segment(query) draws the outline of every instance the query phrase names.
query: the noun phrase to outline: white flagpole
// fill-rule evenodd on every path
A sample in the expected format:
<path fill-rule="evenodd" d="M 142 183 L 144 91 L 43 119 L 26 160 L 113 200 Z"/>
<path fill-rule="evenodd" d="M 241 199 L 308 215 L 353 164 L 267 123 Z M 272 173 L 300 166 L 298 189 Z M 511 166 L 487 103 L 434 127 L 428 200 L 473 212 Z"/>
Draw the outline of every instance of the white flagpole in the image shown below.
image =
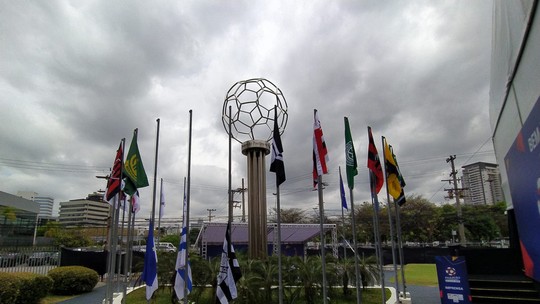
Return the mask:
<path fill-rule="evenodd" d="M 326 291 L 327 285 L 326 271 L 325 258 L 325 240 L 324 235 L 325 237 L 324 228 L 324 211 L 323 192 L 322 175 L 318 175 L 318 185 L 317 183 L 318 191 L 319 204 L 320 226 L 321 250 L 322 271 L 323 283 L 322 281 L 323 295 L 323 303 L 327 303 L 328 299 L 327 298 L 327 289 Z"/>
<path fill-rule="evenodd" d="M 163 213 L 162 206 L 163 201 L 162 203 L 164 193 L 163 192 L 163 178 L 161 178 L 160 181 L 160 201 L 158 214 L 158 227 L 157 240 L 158 244 L 161 237 L 161 229 L 160 223 L 161 225 L 162 211 Z"/>
<path fill-rule="evenodd" d="M 155 148 L 154 179 L 153 184 L 152 205 L 151 217 L 150 220 L 152 224 L 152 228 L 154 223 L 155 217 L 155 210 L 157 181 L 158 156 L 159 141 L 160 119 L 158 119 L 160 118 L 156 119 L 157 124 L 156 143 Z M 150 304 L 150 300 L 147 300 L 147 303 Z M 150 254 L 150 252 L 146 252 L 146 254 Z M 157 270 L 156 268 L 156 272 L 157 274 Z M 156 266 L 157 268 L 157 263 Z"/>
<path fill-rule="evenodd" d="M 376 251 L 378 253 L 378 257 L 379 261 L 378 260 L 379 268 L 381 285 L 382 297 L 382 303 L 384 304 L 386 302 L 385 289 L 384 275 L 383 262 L 383 255 L 381 243 L 379 217 L 378 213 L 379 209 L 379 204 L 377 194 L 374 188 L 374 184 L 371 187 L 373 210 L 374 208 L 374 227 Z M 373 174 L 370 170 L 370 178 L 375 178 L 371 176 Z"/>
<path fill-rule="evenodd" d="M 278 294 L 279 304 L 283 304 L 283 296 L 282 273 L 282 262 L 281 239 L 281 223 L 280 200 L 280 189 L 279 185 L 277 185 L 276 190 L 276 195 L 277 201 L 276 199 L 277 211 L 277 227 L 278 249 Z"/>
<path fill-rule="evenodd" d="M 386 140 L 384 136 L 382 136 L 383 155 L 383 159 L 385 171 L 384 175 L 387 195 L 388 209 L 388 217 L 390 229 L 390 234 L 392 254 L 393 264 L 395 274 L 395 278 L 396 292 L 399 298 L 400 291 L 399 287 L 398 274 L 396 259 L 396 247 L 394 237 L 394 226 L 391 213 L 392 209 L 392 203 L 390 199 L 390 195 L 388 189 L 388 172 L 386 172 L 386 160 L 388 156 L 386 154 L 386 144 L 387 146 Z"/>
<path fill-rule="evenodd" d="M 190 108 L 189 113 L 189 122 L 188 151 L 187 188 L 185 185 L 186 191 L 186 211 L 185 218 L 184 222 L 186 223 L 186 244 L 185 259 L 186 263 L 185 267 L 184 292 L 184 303 L 188 303 L 188 288 L 187 284 L 189 277 L 188 271 L 189 267 L 188 263 L 189 263 L 188 257 L 189 245 L 189 222 L 190 200 L 190 191 L 191 169 L 191 155 L 192 133 L 192 111 Z"/>

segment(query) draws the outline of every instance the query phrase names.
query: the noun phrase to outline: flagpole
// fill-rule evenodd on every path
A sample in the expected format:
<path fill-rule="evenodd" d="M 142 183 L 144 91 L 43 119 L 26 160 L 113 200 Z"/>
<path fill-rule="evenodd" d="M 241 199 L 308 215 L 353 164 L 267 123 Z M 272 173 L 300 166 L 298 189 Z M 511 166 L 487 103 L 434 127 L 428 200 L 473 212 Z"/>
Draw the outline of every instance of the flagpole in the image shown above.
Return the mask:
<path fill-rule="evenodd" d="M 113 303 L 113 279 L 116 260 L 117 229 L 118 224 L 119 212 L 118 208 L 116 208 L 118 204 L 118 199 L 123 193 L 122 187 L 120 187 L 120 191 L 115 196 L 113 202 L 113 206 L 111 222 L 111 230 L 110 239 L 108 243 L 109 248 L 109 252 L 107 285 L 106 295 L 108 303 Z M 125 138 L 122 138 L 121 141 L 122 152 L 121 159 L 122 165 L 120 171 L 120 184 L 123 177 L 123 163 L 125 144 Z"/>
<path fill-rule="evenodd" d="M 187 284 L 189 275 L 188 272 L 189 266 L 188 253 L 190 244 L 189 235 L 189 223 L 190 201 L 190 191 L 191 169 L 191 162 L 192 128 L 192 108 L 189 111 L 189 125 L 188 148 L 188 157 L 187 180 L 186 203 L 186 212 L 184 221 L 186 225 L 186 246 L 185 259 L 186 263 L 185 270 L 184 291 L 185 289 L 184 296 L 185 300 L 184 303 L 189 303 L 188 298 L 188 288 Z"/>
<path fill-rule="evenodd" d="M 125 303 L 125 297 L 126 299 L 128 281 L 130 281 L 130 269 L 128 269 L 129 262 L 131 251 L 132 253 L 131 246 L 131 241 L 132 243 L 131 236 L 132 236 L 131 231 L 132 228 L 131 223 L 132 214 L 131 209 L 131 205 L 129 202 L 125 202 L 124 209 L 128 208 L 128 215 L 127 236 L 126 251 L 126 255 L 124 259 L 124 273 L 125 271 L 123 291 L 122 303 Z"/>
<path fill-rule="evenodd" d="M 317 181 L 318 191 L 319 204 L 320 226 L 321 250 L 322 271 L 323 283 L 322 281 L 323 295 L 323 303 L 327 303 L 328 299 L 327 298 L 327 292 L 326 288 L 327 284 L 326 272 L 325 257 L 325 240 L 324 235 L 325 237 L 324 230 L 324 211 L 323 192 L 322 175 L 318 175 Z"/>
<path fill-rule="evenodd" d="M 157 178 L 158 158 L 159 140 L 160 122 L 160 118 L 156 119 L 157 127 L 156 140 L 155 151 L 154 176 L 153 187 L 152 206 L 151 217 L 151 221 L 154 222 L 155 218 L 155 205 L 156 201 L 157 183 Z M 159 231 L 158 234 L 159 236 Z"/>
<path fill-rule="evenodd" d="M 384 167 L 386 173 L 384 175 L 386 188 L 388 209 L 388 216 L 390 231 L 390 235 L 392 255 L 395 279 L 396 291 L 398 298 L 400 293 L 398 277 L 396 250 L 394 235 L 394 226 L 391 213 L 392 209 L 392 203 L 390 199 L 390 196 L 388 184 L 388 172 L 386 172 L 386 165 L 387 160 L 386 149 L 387 142 L 384 136 L 381 136 L 382 143 L 383 149 L 383 161 L 385 165 Z"/>
<path fill-rule="evenodd" d="M 276 190 L 276 194 L 277 216 L 277 228 L 278 250 L 278 294 L 279 304 L 283 304 L 283 296 L 282 273 L 282 262 L 281 239 L 281 223 L 280 200 L 280 189 L 279 185 L 277 185 Z"/>
<path fill-rule="evenodd" d="M 404 264 L 403 246 L 401 234 L 400 212 L 400 208 L 401 208 L 398 203 L 395 207 L 396 221 L 397 231 L 398 243 L 398 247 L 400 258 L 400 264 L 402 280 L 403 288 L 403 294 L 404 298 L 407 298 L 406 285 L 404 270 Z"/>
<path fill-rule="evenodd" d="M 228 146 L 229 157 L 228 162 L 228 223 L 232 223 L 233 219 L 233 215 L 232 202 L 233 201 L 232 194 L 232 139 L 232 129 L 231 106 L 229 106 L 229 114 L 228 129 L 229 133 Z M 232 231 L 232 226 L 231 229 Z"/>
<path fill-rule="evenodd" d="M 152 206 L 150 222 L 151 222 L 151 227 L 154 228 L 153 223 L 154 225 L 155 217 L 155 205 L 156 201 L 157 183 L 157 176 L 158 160 L 159 138 L 160 122 L 160 118 L 156 119 L 157 126 L 156 137 L 155 153 L 154 172 L 153 187 L 152 202 Z M 150 254 L 152 253 L 147 251 L 145 254 Z M 146 300 L 148 304 L 150 303 L 150 300 Z M 153 234 L 153 230 L 152 232 L 148 232 Z M 157 263 L 156 264 L 156 268 L 158 268 L 157 267 Z M 156 274 L 158 270 L 156 269 Z M 159 236 L 159 231 L 158 234 Z"/>
<path fill-rule="evenodd" d="M 125 199 L 122 195 L 121 200 L 121 204 L 119 207 L 119 209 L 123 202 L 124 207 L 122 213 L 121 227 L 120 238 L 120 248 L 122 248 L 123 237 L 124 233 L 125 213 Z M 119 292 L 119 288 L 120 282 L 119 277 L 121 274 L 122 256 L 120 253 L 119 260 L 116 266 L 117 272 L 117 283 L 116 281 L 117 288 L 117 292 Z"/>
<path fill-rule="evenodd" d="M 354 255 L 353 255 L 355 262 L 356 289 L 357 293 L 357 303 L 359 304 L 362 302 L 361 299 L 361 292 L 362 292 L 360 284 L 361 280 L 361 274 L 359 268 L 357 251 L 358 247 L 357 248 L 356 231 L 356 227 L 354 210 L 354 206 L 353 189 L 349 189 L 350 195 L 351 206 L 352 228 L 353 237 Z"/>
<path fill-rule="evenodd" d="M 156 238 L 158 243 L 159 243 L 161 235 L 161 226 L 160 226 L 162 214 L 162 210 L 163 188 L 163 178 L 160 178 L 160 201 L 158 213 L 158 223 L 157 238 Z"/>
<path fill-rule="evenodd" d="M 383 263 L 383 255 L 381 243 L 380 228 L 379 217 L 378 213 L 379 209 L 379 203 L 377 195 L 373 185 L 371 190 L 372 196 L 372 202 L 374 210 L 374 229 L 375 233 L 376 251 L 378 252 L 379 264 L 380 279 L 381 283 L 382 299 L 383 304 L 386 302 L 385 289 L 384 274 Z M 370 176 L 372 177 L 373 173 L 370 170 Z"/>

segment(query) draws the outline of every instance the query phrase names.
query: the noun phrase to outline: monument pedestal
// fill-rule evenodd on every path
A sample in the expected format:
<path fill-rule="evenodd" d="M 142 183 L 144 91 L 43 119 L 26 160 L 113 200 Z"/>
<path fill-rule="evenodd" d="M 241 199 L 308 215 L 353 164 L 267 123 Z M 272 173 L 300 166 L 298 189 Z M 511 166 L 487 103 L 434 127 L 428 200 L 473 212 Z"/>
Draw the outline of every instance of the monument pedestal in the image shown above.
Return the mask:
<path fill-rule="evenodd" d="M 267 256 L 267 232 L 266 175 L 265 156 L 270 153 L 270 147 L 269 143 L 263 140 L 250 140 L 242 143 L 242 153 L 247 156 L 248 178 L 248 241 L 249 239 L 248 254 L 250 259 L 265 259 Z"/>

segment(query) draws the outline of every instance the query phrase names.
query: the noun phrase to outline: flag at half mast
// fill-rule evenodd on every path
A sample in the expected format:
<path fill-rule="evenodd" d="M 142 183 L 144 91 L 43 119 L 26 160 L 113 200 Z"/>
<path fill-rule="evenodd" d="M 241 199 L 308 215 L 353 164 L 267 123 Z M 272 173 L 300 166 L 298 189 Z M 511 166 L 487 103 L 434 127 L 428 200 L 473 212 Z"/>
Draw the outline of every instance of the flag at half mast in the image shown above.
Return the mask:
<path fill-rule="evenodd" d="M 227 226 L 225 238 L 223 245 L 223 250 L 221 259 L 220 272 L 217 278 L 216 303 L 226 304 L 238 297 L 237 296 L 237 292 L 236 283 L 242 276 L 238 260 L 237 260 L 234 248 L 231 242 L 231 223 L 229 222 Z"/>
<path fill-rule="evenodd" d="M 368 152 L 368 157 L 367 166 L 370 171 L 370 181 L 372 196 L 377 195 L 380 191 L 382 187 L 384 182 L 384 178 L 382 168 L 380 161 L 379 155 L 372 136 L 371 127 L 368 126 L 368 137 L 369 141 Z"/>
<path fill-rule="evenodd" d="M 112 198 L 120 192 L 121 186 L 121 181 L 123 158 L 123 146 L 121 142 L 117 151 L 115 159 L 113 165 L 112 170 L 107 182 L 107 187 L 106 191 L 105 200 L 109 202 Z"/>
<path fill-rule="evenodd" d="M 134 133 L 126 159 L 123 172 L 126 177 L 125 180 L 124 192 L 132 196 L 137 190 L 137 189 L 145 187 L 149 185 L 147 177 L 139 151 L 137 141 L 137 136 L 138 130 L 135 128 Z"/>
<path fill-rule="evenodd" d="M 315 108 L 314 113 L 314 125 L 313 148 L 313 172 L 314 188 L 317 184 L 318 177 L 328 173 L 327 164 L 329 160 L 326 144 L 324 138 L 322 129 L 317 110 Z"/>
<path fill-rule="evenodd" d="M 349 124 L 348 118 L 344 116 L 345 132 L 345 147 L 346 167 L 347 181 L 349 189 L 354 189 L 354 176 L 358 175 L 357 164 L 357 160 Z"/>
<path fill-rule="evenodd" d="M 392 146 L 388 145 L 387 140 L 384 141 L 385 147 L 385 165 L 387 178 L 388 190 L 389 194 L 393 197 L 395 202 L 399 205 L 402 206 L 406 201 L 404 193 L 404 189 L 405 183 L 400 171 Z"/>
<path fill-rule="evenodd" d="M 273 137 L 271 159 L 270 172 L 276 172 L 276 186 L 281 185 L 286 179 L 284 163 L 283 156 L 283 149 L 277 119 L 277 109 L 278 108 L 274 107 L 274 122 Z"/>

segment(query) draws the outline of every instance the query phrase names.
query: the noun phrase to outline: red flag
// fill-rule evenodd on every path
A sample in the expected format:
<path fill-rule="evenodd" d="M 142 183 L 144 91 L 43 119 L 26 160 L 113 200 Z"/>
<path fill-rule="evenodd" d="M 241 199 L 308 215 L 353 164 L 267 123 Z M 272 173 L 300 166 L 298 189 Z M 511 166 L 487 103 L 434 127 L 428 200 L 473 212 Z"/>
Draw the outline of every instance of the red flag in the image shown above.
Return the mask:
<path fill-rule="evenodd" d="M 105 197 L 106 201 L 110 201 L 115 195 L 119 193 L 121 186 L 121 175 L 123 164 L 123 150 L 122 143 L 120 143 L 113 165 L 111 174 L 109 177 L 107 184 L 107 188 Z"/>
<path fill-rule="evenodd" d="M 315 108 L 314 113 L 314 125 L 313 148 L 313 171 L 314 187 L 316 187 L 317 180 L 318 176 L 328 173 L 327 164 L 326 164 L 329 159 L 328 157 L 326 145 L 324 140 L 323 133 L 319 119 L 318 118 L 317 111 Z"/>
<path fill-rule="evenodd" d="M 378 194 L 382 188 L 384 180 L 382 168 L 377 149 L 374 143 L 373 137 L 372 136 L 371 127 L 368 126 L 368 136 L 369 140 L 368 153 L 368 157 L 367 166 L 370 171 L 370 178 L 372 195 Z"/>

